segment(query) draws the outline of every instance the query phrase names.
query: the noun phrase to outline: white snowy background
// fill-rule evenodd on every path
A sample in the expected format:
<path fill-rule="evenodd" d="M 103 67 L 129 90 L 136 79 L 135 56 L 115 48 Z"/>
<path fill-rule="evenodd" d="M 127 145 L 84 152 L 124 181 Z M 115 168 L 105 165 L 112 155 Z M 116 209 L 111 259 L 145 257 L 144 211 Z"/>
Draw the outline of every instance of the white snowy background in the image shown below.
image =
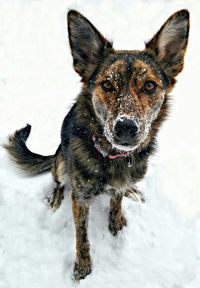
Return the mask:
<path fill-rule="evenodd" d="M 60 129 L 63 118 L 80 90 L 80 79 L 73 70 L 67 35 L 66 14 L 70 8 L 79 10 L 109 39 L 113 40 L 115 49 L 144 49 L 144 40 L 149 40 L 171 14 L 179 9 L 188 8 L 191 14 L 191 30 L 184 70 L 178 78 L 178 82 L 171 96 L 172 100 L 171 115 L 162 128 L 158 138 L 159 146 L 156 156 L 151 159 L 147 176 L 139 185 L 147 199 L 145 204 L 136 203 L 124 198 L 123 209 L 129 225 L 115 239 L 107 229 L 108 221 L 108 199 L 105 195 L 95 199 L 90 212 L 90 235 L 93 266 L 92 274 L 80 282 L 79 288 L 121 287 L 132 288 L 200 288 L 200 158 L 199 154 L 200 140 L 200 39 L 200 2 L 196 0 L 185 1 L 177 0 L 79 0 L 75 1 L 63 0 L 0 0 L 0 142 L 4 143 L 8 134 L 28 123 L 32 124 L 32 131 L 28 143 L 29 148 L 36 152 L 48 155 L 54 153 L 60 141 Z M 44 203 L 44 198 L 53 186 L 50 174 L 29 178 L 21 174 L 8 159 L 6 153 L 0 148 L 0 288 L 71 288 L 76 286 L 71 279 L 75 252 L 75 235 L 71 212 L 70 196 L 68 191 L 60 209 L 54 213 L 48 210 Z"/>

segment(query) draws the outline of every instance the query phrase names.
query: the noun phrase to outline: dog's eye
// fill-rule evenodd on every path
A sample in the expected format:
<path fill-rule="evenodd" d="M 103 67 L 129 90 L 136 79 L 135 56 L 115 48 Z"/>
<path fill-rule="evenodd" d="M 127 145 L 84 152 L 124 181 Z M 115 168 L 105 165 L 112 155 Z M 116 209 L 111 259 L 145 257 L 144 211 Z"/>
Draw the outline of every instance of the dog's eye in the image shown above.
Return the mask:
<path fill-rule="evenodd" d="M 115 92 L 116 91 L 112 84 L 109 80 L 104 80 L 106 81 L 101 82 L 101 86 L 103 90 L 107 93 Z"/>
<path fill-rule="evenodd" d="M 146 83 L 145 81 L 143 88 L 143 92 L 147 94 L 151 94 L 155 92 L 157 88 L 156 83 L 153 81 L 147 81 Z"/>

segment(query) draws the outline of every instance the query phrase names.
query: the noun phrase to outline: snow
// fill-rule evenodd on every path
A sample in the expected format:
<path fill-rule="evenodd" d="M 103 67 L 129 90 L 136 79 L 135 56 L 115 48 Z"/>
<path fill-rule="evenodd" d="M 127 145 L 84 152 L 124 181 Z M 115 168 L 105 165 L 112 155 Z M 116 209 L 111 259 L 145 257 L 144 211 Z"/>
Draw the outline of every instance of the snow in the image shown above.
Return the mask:
<path fill-rule="evenodd" d="M 0 2 L 0 129 L 0 143 L 5 142 L 6 135 L 23 126 L 28 122 L 33 126 L 28 145 L 31 150 L 45 154 L 53 154 L 58 145 L 61 123 L 79 91 L 80 87 L 79 78 L 72 69 L 72 62 L 67 37 L 66 12 L 71 8 L 79 10 L 109 39 L 113 39 L 115 49 L 143 49 L 145 40 L 149 40 L 171 14 L 179 9 L 188 8 L 191 13 L 191 32 L 184 70 L 178 78 L 177 87 L 173 90 L 171 115 L 163 126 L 159 136 L 159 149 L 156 156 L 151 159 L 147 177 L 138 185 L 144 193 L 146 202 L 141 204 L 124 199 L 123 210 L 129 224 L 116 239 L 108 230 L 108 197 L 104 196 L 95 199 L 91 207 L 90 222 L 90 236 L 93 267 L 92 274 L 80 282 L 79 287 L 83 287 L 170 288 L 200 288 L 200 220 L 199 147 L 199 89 L 198 85 L 200 70 L 200 43 L 199 39 L 200 23 L 200 5 L 198 0 L 185 1 L 177 0 L 137 0 L 133 1 L 105 0 L 72 1 L 56 0 L 9 0 Z M 73 263 L 75 256 L 75 235 L 71 212 L 70 197 L 68 191 L 60 209 L 54 213 L 47 209 L 44 198 L 53 187 L 50 174 L 30 178 L 23 175 L 12 165 L 3 149 L 0 150 L 0 288 L 7 288 L 66 288 L 78 287 L 71 279 Z"/>

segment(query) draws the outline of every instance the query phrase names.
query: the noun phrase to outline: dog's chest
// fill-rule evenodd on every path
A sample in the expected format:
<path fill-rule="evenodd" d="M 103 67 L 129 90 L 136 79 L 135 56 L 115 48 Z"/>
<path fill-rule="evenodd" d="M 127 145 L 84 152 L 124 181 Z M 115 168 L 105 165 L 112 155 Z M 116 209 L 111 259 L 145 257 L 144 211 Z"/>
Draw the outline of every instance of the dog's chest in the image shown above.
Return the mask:
<path fill-rule="evenodd" d="M 146 171 L 146 166 L 144 162 L 135 162 L 131 167 L 129 164 L 129 159 L 112 160 L 102 159 L 104 160 L 94 162 L 93 171 L 89 180 L 90 183 L 96 187 L 99 187 L 99 190 L 103 190 L 104 193 L 113 194 L 114 190 L 121 191 L 120 194 L 130 183 L 134 183 L 143 177 Z"/>
<path fill-rule="evenodd" d="M 132 155 L 131 162 L 129 157 L 125 157 L 118 159 L 110 159 L 107 157 L 103 157 L 94 147 L 89 145 L 80 139 L 75 139 L 70 146 L 70 154 L 68 151 L 68 157 L 65 159 L 68 163 L 68 171 L 72 179 L 75 179 L 76 185 L 77 195 L 79 190 L 81 190 L 81 195 L 86 199 L 90 199 L 94 196 L 104 193 L 111 195 L 118 193 L 123 194 L 127 187 L 135 183 L 143 177 L 146 171 L 147 163 L 147 157 L 142 156 L 138 155 Z"/>

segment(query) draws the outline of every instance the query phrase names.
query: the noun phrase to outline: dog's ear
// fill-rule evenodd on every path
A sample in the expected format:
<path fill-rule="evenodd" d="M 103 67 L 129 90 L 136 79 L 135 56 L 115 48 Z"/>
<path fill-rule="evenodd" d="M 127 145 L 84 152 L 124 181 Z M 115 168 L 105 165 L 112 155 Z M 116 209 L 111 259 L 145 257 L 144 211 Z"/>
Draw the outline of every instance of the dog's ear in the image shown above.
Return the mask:
<path fill-rule="evenodd" d="M 92 74 L 95 70 L 107 51 L 112 50 L 112 44 L 106 40 L 94 26 L 82 15 L 76 11 L 72 10 L 68 12 L 68 29 L 70 45 L 73 58 L 74 69 L 85 81 L 89 79 Z"/>
<path fill-rule="evenodd" d="M 187 46 L 189 33 L 189 12 L 186 10 L 180 10 L 171 16 L 164 24 L 151 41 L 146 44 L 146 50 L 154 55 L 167 75 L 171 77 L 175 77 L 179 73 L 180 73 L 183 68 L 184 58 L 185 51 Z"/>

